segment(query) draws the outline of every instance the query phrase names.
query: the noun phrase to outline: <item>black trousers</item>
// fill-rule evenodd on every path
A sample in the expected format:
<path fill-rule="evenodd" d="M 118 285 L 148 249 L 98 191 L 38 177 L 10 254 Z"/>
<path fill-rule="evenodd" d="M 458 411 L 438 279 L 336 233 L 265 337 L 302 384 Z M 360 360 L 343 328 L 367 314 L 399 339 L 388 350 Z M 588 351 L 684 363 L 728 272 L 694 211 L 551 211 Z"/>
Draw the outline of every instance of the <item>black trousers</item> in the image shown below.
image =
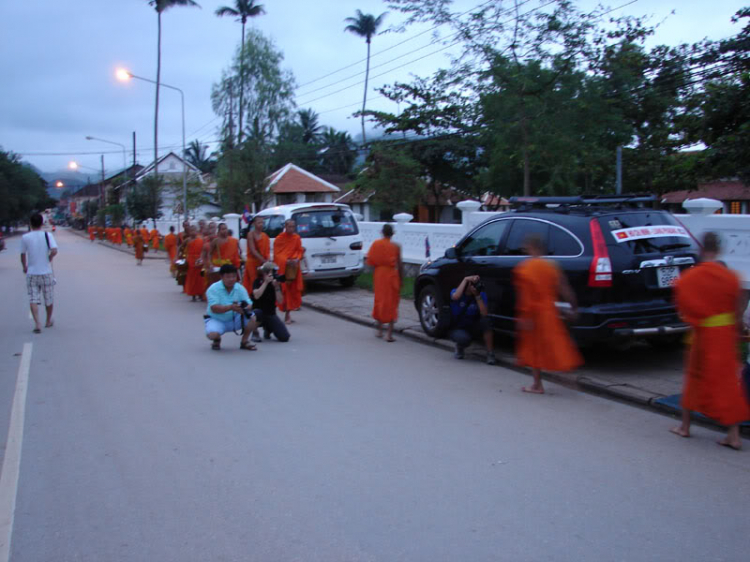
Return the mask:
<path fill-rule="evenodd" d="M 455 328 L 450 330 L 449 335 L 450 339 L 453 341 L 462 349 L 470 345 L 472 341 L 481 339 L 484 333 L 491 329 L 489 321 L 486 317 L 481 317 L 467 328 Z"/>
<path fill-rule="evenodd" d="M 263 328 L 265 334 L 272 334 L 279 342 L 288 342 L 290 338 L 290 334 L 285 324 L 275 313 L 269 314 L 265 314 L 261 311 L 256 309 L 255 311 L 259 326 Z"/>

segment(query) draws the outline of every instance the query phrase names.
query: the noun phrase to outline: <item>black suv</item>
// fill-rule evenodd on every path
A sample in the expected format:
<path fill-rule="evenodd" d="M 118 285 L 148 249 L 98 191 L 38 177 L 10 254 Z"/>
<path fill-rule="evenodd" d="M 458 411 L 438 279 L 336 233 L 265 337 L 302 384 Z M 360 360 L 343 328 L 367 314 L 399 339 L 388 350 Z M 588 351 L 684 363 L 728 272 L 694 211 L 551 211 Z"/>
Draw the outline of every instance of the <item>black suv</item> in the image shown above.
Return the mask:
<path fill-rule="evenodd" d="M 687 327 L 679 318 L 674 307 L 671 288 L 681 272 L 697 262 L 699 247 L 688 231 L 668 212 L 652 209 L 654 197 L 619 196 L 615 197 L 563 197 L 511 198 L 514 210 L 493 216 L 472 230 L 442 258 L 424 265 L 415 283 L 415 303 L 424 331 L 435 338 L 444 335 L 450 323 L 449 294 L 466 275 L 479 275 L 486 287 L 491 321 L 496 330 L 510 334 L 514 332 L 514 302 L 513 269 L 525 257 L 522 246 L 529 234 L 539 235 L 546 245 L 548 258 L 555 260 L 565 273 L 578 298 L 579 316 L 571 326 L 572 335 L 582 344 L 633 337 L 645 337 L 656 343 L 675 343 Z"/>

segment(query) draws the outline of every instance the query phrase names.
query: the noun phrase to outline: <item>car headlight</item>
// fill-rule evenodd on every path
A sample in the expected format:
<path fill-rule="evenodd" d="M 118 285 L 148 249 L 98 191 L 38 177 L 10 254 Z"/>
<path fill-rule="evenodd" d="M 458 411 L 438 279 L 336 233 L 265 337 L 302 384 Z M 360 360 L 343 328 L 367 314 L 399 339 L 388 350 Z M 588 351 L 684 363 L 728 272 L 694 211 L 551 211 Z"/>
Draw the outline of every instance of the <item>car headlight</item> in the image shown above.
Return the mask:
<path fill-rule="evenodd" d="M 420 274 L 433 263 L 431 260 L 428 260 L 421 265 L 419 271 Z"/>

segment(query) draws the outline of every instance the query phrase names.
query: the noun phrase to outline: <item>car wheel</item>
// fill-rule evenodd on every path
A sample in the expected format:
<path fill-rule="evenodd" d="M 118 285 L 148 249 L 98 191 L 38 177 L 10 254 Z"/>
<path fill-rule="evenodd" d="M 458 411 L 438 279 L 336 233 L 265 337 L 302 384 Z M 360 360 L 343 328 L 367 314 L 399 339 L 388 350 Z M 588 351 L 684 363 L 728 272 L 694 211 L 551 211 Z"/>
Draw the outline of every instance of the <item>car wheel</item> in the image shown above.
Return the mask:
<path fill-rule="evenodd" d="M 351 276 L 353 277 L 340 278 L 339 281 L 342 287 L 348 288 L 354 286 L 357 276 Z"/>
<path fill-rule="evenodd" d="M 428 285 L 423 288 L 419 294 L 418 303 L 418 310 L 421 324 L 423 329 L 426 334 L 432 337 L 439 337 L 444 335 L 447 330 L 448 320 L 443 310 L 443 300 L 437 289 L 434 285 Z"/>

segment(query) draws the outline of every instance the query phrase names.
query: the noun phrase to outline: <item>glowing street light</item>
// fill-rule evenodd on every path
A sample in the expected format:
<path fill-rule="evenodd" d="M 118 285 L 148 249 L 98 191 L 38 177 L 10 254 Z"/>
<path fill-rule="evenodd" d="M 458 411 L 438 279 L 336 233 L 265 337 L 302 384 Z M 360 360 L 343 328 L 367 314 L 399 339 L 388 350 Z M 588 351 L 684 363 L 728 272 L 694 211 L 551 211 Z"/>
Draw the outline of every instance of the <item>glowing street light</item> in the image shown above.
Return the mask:
<path fill-rule="evenodd" d="M 188 215 L 187 192 L 187 186 L 186 182 L 187 170 L 185 159 L 186 152 L 185 139 L 185 113 L 184 92 L 180 89 L 176 87 L 168 85 L 159 81 L 159 86 L 174 90 L 180 93 L 181 98 L 182 120 L 182 147 L 183 173 L 183 189 L 184 211 L 186 219 Z M 117 79 L 121 81 L 127 81 L 131 79 L 136 79 L 157 85 L 155 81 L 135 75 L 127 69 L 122 68 L 118 68 L 115 73 Z M 158 145 L 155 149 L 155 160 L 154 165 L 156 178 L 158 182 L 158 175 L 156 174 Z"/>
<path fill-rule="evenodd" d="M 55 187 L 59 189 L 63 188 L 64 187 L 64 183 L 61 181 L 59 180 L 55 183 Z"/>
<path fill-rule="evenodd" d="M 77 162 L 73 161 L 70 161 L 68 165 L 69 169 L 73 170 L 77 170 L 79 168 L 79 164 Z"/>

